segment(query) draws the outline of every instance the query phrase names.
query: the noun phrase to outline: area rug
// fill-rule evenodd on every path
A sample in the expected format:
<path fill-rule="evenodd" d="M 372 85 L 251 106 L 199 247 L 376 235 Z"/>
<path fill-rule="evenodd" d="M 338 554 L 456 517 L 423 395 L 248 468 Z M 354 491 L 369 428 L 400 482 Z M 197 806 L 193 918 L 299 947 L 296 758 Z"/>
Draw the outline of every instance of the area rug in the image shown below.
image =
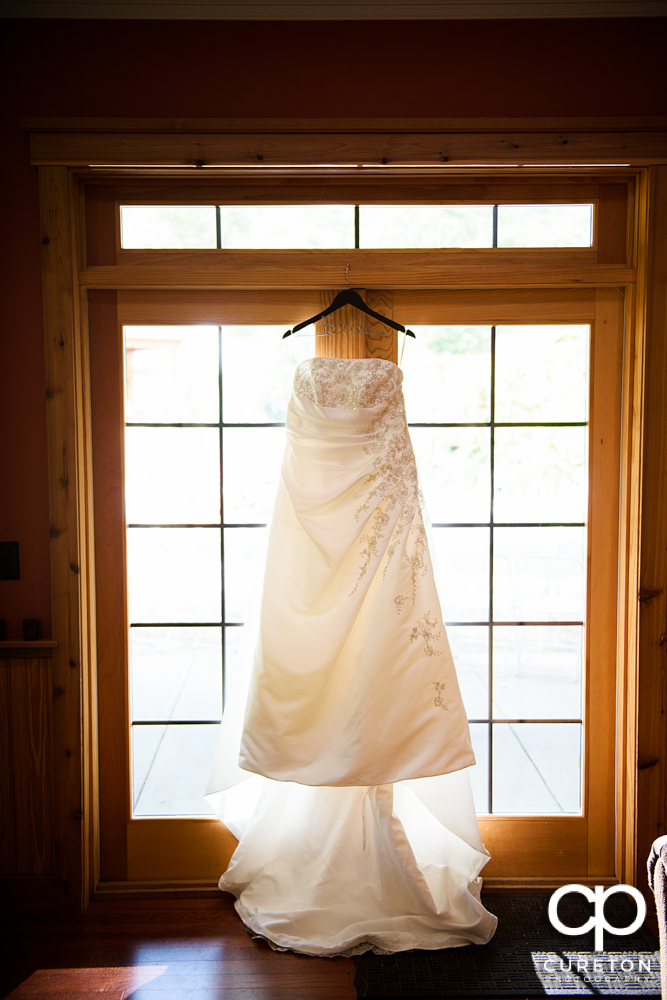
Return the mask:
<path fill-rule="evenodd" d="M 593 931 L 580 936 L 567 936 L 553 929 L 548 918 L 549 894 L 484 894 L 483 903 L 499 919 L 498 930 L 489 945 L 427 951 L 417 950 L 390 955 L 378 955 L 368 952 L 355 958 L 357 997 L 443 1000 L 447 998 L 563 996 L 660 996 L 659 944 L 645 925 L 631 935 L 604 934 L 603 951 L 594 952 Z M 558 909 L 561 922 L 572 927 L 581 926 L 593 912 L 592 906 L 579 894 L 571 893 L 561 899 Z M 630 926 L 636 912 L 634 903 L 624 894 L 618 893 L 606 899 L 605 918 L 616 927 Z"/>

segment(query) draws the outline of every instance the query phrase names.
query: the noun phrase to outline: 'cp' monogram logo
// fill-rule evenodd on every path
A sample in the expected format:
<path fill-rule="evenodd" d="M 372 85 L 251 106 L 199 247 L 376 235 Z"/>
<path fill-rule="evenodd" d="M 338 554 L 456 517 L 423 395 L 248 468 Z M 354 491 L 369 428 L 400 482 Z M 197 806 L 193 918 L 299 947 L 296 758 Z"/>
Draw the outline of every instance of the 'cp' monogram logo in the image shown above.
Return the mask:
<path fill-rule="evenodd" d="M 595 886 L 594 890 L 581 884 L 568 884 L 557 889 L 551 896 L 548 908 L 549 919 L 553 927 L 565 935 L 572 936 L 581 935 L 595 927 L 594 948 L 596 952 L 603 950 L 603 938 L 604 930 L 620 936 L 629 935 L 640 927 L 646 917 L 646 902 L 638 889 L 628 885 L 614 885 L 605 890 L 603 886 Z M 558 903 L 563 896 L 573 892 L 580 893 L 594 904 L 594 913 L 585 923 L 578 927 L 571 927 L 563 924 L 558 917 Z M 607 922 L 604 915 L 604 907 L 607 897 L 618 892 L 623 892 L 633 897 L 637 908 L 636 918 L 627 926 L 623 928 L 615 927 Z"/>

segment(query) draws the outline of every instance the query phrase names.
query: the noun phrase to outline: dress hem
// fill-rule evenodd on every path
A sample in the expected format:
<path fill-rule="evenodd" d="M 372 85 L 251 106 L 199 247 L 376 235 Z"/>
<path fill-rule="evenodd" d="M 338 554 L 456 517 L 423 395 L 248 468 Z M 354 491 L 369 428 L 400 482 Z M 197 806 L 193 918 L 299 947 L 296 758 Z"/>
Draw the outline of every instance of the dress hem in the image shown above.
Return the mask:
<path fill-rule="evenodd" d="M 279 944 L 266 935 L 254 929 L 246 923 L 237 911 L 239 917 L 245 930 L 252 939 L 265 942 L 273 951 L 285 953 L 289 952 L 310 957 L 325 958 L 355 957 L 371 951 L 375 954 L 385 956 L 399 954 L 410 951 L 434 951 L 466 947 L 472 945 L 484 947 L 493 937 L 498 924 L 495 918 L 492 932 L 483 940 L 460 940 L 461 935 L 451 934 L 452 938 L 459 937 L 458 941 L 428 943 L 422 942 L 410 945 L 404 948 L 383 948 L 364 937 L 356 943 L 340 950 L 326 950 L 314 951 L 292 945 Z"/>

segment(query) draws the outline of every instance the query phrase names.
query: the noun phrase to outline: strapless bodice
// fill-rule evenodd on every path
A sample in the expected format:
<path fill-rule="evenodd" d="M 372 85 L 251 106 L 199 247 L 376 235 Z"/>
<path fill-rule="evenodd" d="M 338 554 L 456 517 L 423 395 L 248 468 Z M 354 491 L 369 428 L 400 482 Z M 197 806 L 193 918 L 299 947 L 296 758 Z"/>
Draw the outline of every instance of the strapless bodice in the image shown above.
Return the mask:
<path fill-rule="evenodd" d="M 388 403 L 400 396 L 403 374 L 400 368 L 391 361 L 379 358 L 361 359 L 341 359 L 319 357 L 306 360 L 297 367 L 294 379 L 294 396 L 305 398 L 324 407 L 348 409 L 366 409 Z"/>

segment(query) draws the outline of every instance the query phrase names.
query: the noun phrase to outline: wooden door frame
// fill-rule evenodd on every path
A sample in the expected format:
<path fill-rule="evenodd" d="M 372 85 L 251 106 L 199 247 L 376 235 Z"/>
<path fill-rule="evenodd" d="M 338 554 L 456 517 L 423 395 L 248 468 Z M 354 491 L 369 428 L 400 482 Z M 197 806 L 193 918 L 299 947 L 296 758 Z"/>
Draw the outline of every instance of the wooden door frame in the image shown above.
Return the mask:
<path fill-rule="evenodd" d="M 590 325 L 587 544 L 589 562 L 586 619 L 586 673 L 581 816 L 533 816 L 479 815 L 479 823 L 492 858 L 483 875 L 486 888 L 544 889 L 575 881 L 593 885 L 617 883 L 613 824 L 607 820 L 615 807 L 615 686 L 617 589 L 624 296 L 622 288 L 584 289 L 551 289 L 537 296 L 530 290 L 476 290 L 473 298 L 461 291 L 367 290 L 364 296 L 372 307 L 390 316 L 394 307 L 408 325 L 497 325 L 567 323 Z M 129 658 L 125 551 L 126 521 L 119 487 L 123 479 L 123 326 L 174 324 L 250 325 L 263 322 L 275 325 L 275 334 L 331 301 L 336 291 L 291 290 L 277 297 L 273 291 L 209 291 L 202 302 L 193 301 L 187 292 L 137 291 L 118 292 L 102 289 L 89 291 L 89 313 L 96 539 L 99 694 L 104 710 L 99 719 L 101 796 L 100 845 L 101 877 L 97 897 L 142 886 L 171 886 L 178 881 L 214 888 L 237 843 L 215 817 L 190 819 L 133 817 L 130 790 Z M 370 333 L 365 339 L 342 334 L 317 342 L 318 351 L 336 357 L 383 356 L 397 361 L 397 339 Z"/>
<path fill-rule="evenodd" d="M 643 864 L 652 840 L 667 827 L 667 733 L 663 722 L 665 701 L 664 634 L 667 629 L 667 456 L 667 416 L 664 405 L 667 364 L 667 125 L 664 120 L 633 120 L 409 121 L 388 122 L 208 123 L 33 121 L 25 125 L 31 133 L 33 163 L 39 165 L 47 396 L 53 627 L 58 646 L 53 656 L 54 684 L 62 692 L 53 704 L 54 759 L 53 813 L 59 909 L 81 913 L 96 888 L 98 865 L 95 594 L 86 287 L 101 285 L 85 272 L 85 230 L 79 174 L 94 164 L 107 164 L 107 176 L 128 177 L 121 164 L 140 177 L 149 164 L 159 177 L 193 167 L 203 150 L 217 163 L 235 164 L 242 172 L 273 148 L 273 163 L 302 163 L 301 173 L 315 162 L 379 163 L 389 153 L 406 177 L 421 164 L 443 163 L 441 147 L 460 152 L 458 176 L 475 173 L 466 163 L 488 163 L 487 174 L 493 176 L 493 164 L 520 162 L 540 176 L 545 156 L 570 178 L 572 164 L 607 164 L 606 172 L 633 170 L 635 180 L 629 255 L 624 267 L 599 264 L 595 268 L 571 255 L 550 282 L 560 287 L 614 285 L 627 286 L 621 508 L 618 729 L 617 734 L 617 878 L 646 889 Z M 508 264 L 483 270 L 460 250 L 440 278 L 432 272 L 430 287 L 506 284 Z M 125 287 L 163 287 L 174 279 L 175 261 L 167 275 L 147 266 L 126 274 Z M 188 287 L 220 287 L 220 274 L 208 267 Z M 530 276 L 528 267 L 516 284 L 537 289 L 549 283 L 548 274 Z"/>

